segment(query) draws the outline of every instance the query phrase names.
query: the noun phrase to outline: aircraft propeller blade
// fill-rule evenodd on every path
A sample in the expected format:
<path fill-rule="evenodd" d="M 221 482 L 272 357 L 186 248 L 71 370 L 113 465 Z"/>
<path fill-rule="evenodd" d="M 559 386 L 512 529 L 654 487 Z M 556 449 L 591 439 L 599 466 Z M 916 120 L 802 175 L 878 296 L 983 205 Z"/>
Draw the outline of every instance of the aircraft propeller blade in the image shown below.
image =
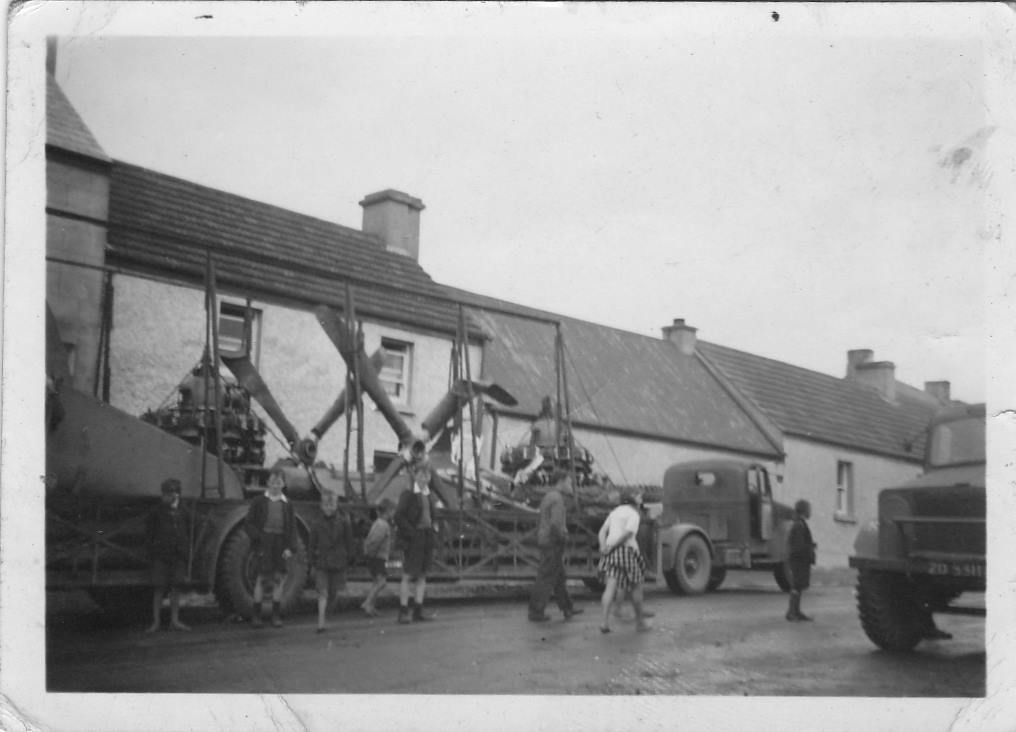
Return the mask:
<path fill-rule="evenodd" d="M 263 379 L 247 356 L 239 357 L 220 356 L 221 360 L 233 374 L 237 380 L 265 410 L 282 432 L 291 447 L 295 448 L 300 440 L 298 432 L 285 416 L 281 408 L 275 400 Z"/>
<path fill-rule="evenodd" d="M 432 437 L 444 427 L 448 420 L 458 412 L 469 398 L 470 388 L 474 396 L 486 395 L 507 406 L 513 406 L 517 404 L 517 400 L 501 387 L 490 382 L 458 380 L 422 422 L 422 426 L 426 430 L 428 437 Z"/>
<path fill-rule="evenodd" d="M 413 446 L 414 450 L 423 448 L 416 445 L 417 440 L 381 385 L 375 370 L 361 348 L 357 348 L 355 340 L 342 317 L 329 307 L 323 305 L 316 308 L 314 312 L 325 332 L 351 370 L 356 367 L 359 372 L 361 386 L 374 402 L 396 435 L 401 446 Z"/>

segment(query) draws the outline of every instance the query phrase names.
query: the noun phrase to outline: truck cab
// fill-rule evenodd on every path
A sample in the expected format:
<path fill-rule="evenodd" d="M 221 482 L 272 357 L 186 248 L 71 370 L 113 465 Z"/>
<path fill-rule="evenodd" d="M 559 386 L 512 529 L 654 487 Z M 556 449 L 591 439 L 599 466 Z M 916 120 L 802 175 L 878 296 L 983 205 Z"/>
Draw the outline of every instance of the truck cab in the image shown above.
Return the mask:
<path fill-rule="evenodd" d="M 983 592 L 985 588 L 986 549 L 985 438 L 985 405 L 963 405 L 949 406 L 934 417 L 927 430 L 924 474 L 902 485 L 881 490 L 878 499 L 878 518 L 859 531 L 849 565 L 858 570 L 857 591 L 859 614 L 863 630 L 876 645 L 890 651 L 909 651 L 934 630 L 933 613 L 983 614 L 985 609 L 955 604 L 963 592 Z"/>
<path fill-rule="evenodd" d="M 772 571 L 781 587 L 785 584 L 782 571 L 787 533 L 792 519 L 792 509 L 773 500 L 771 475 L 762 464 L 730 460 L 706 460 L 678 463 L 668 468 L 663 477 L 662 510 L 659 520 L 661 569 L 670 589 L 678 594 L 695 594 L 719 588 L 728 568 Z"/>

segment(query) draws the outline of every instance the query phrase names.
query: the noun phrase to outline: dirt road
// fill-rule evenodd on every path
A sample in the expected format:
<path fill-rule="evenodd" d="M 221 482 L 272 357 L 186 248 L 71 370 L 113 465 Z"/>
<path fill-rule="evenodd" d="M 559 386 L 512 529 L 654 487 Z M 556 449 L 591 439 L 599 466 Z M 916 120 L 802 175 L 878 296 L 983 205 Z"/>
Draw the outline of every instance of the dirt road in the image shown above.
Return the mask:
<path fill-rule="evenodd" d="M 806 594 L 804 608 L 816 617 L 813 623 L 787 623 L 783 618 L 787 597 L 774 588 L 759 588 L 733 580 L 732 586 L 702 597 L 682 598 L 656 588 L 648 594 L 656 615 L 652 632 L 638 634 L 632 620 L 616 620 L 612 634 L 599 633 L 597 597 L 589 592 L 575 590 L 585 613 L 565 623 L 553 607 L 551 623 L 527 623 L 523 595 L 493 600 L 435 600 L 433 622 L 398 626 L 390 606 L 378 620 L 350 611 L 333 618 L 331 631 L 316 635 L 311 611 L 289 617 L 284 628 L 255 630 L 242 623 L 224 623 L 212 613 L 193 610 L 183 616 L 195 626 L 190 633 L 164 631 L 150 636 L 138 628 L 110 627 L 94 615 L 58 615 L 48 619 L 47 684 L 50 691 L 121 692 L 549 694 L 633 694 L 924 697 L 978 697 L 985 692 L 985 648 L 983 619 L 951 616 L 939 619 L 940 626 L 956 635 L 952 641 L 923 642 L 914 653 L 893 656 L 875 648 L 859 628 L 850 586 L 818 587 Z"/>

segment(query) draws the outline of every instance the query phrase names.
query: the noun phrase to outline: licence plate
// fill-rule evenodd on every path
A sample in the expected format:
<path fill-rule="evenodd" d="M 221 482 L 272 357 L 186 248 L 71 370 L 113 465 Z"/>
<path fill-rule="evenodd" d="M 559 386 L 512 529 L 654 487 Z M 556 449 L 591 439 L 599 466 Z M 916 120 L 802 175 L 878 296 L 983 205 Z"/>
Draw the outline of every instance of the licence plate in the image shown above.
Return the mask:
<path fill-rule="evenodd" d="M 930 575 L 957 578 L 972 578 L 983 579 L 985 575 L 985 564 L 982 562 L 955 562 L 935 560 L 930 560 L 925 563 L 925 572 Z"/>

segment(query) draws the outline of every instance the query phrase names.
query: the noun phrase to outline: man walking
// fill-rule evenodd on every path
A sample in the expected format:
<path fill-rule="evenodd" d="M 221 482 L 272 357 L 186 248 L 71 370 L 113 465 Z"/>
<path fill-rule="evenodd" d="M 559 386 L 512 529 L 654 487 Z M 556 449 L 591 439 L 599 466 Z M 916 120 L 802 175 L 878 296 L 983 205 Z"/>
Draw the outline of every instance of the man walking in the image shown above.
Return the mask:
<path fill-rule="evenodd" d="M 568 473 L 558 473 L 554 484 L 543 497 L 539 509 L 539 524 L 537 534 L 537 543 L 540 550 L 540 564 L 529 602 L 528 619 L 532 622 L 543 622 L 550 619 L 544 611 L 551 595 L 567 620 L 582 612 L 582 608 L 575 608 L 567 592 L 564 562 L 564 552 L 568 536 L 564 502 L 562 490 L 571 491 L 571 479 Z"/>

